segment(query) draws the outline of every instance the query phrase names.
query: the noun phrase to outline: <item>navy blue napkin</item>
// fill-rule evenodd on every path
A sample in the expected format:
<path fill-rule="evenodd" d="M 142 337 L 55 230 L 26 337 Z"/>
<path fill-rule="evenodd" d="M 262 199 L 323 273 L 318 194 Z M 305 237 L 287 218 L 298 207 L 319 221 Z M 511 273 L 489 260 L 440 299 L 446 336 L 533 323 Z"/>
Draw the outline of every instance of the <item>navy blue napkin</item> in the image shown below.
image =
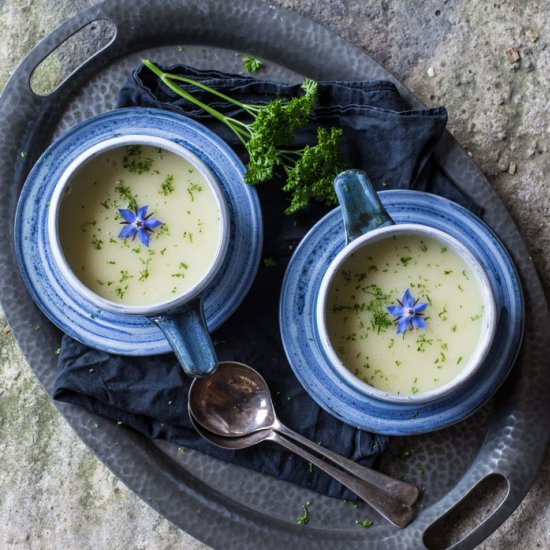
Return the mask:
<path fill-rule="evenodd" d="M 73 403 L 123 423 L 153 438 L 161 438 L 224 460 L 260 471 L 331 496 L 350 498 L 351 494 L 339 484 L 301 459 L 268 444 L 237 452 L 219 449 L 203 441 L 191 427 L 187 412 L 187 392 L 190 381 L 183 373 L 172 354 L 152 357 L 122 357 L 91 349 L 65 335 L 62 345 L 54 394 L 56 399 Z M 254 367 L 266 378 L 272 392 L 277 412 L 283 422 L 312 440 L 365 465 L 372 465 L 388 445 L 388 438 L 358 430 L 341 422 L 315 404 L 295 378 L 283 352 L 278 323 L 278 302 L 285 269 L 295 247 L 307 230 L 328 210 L 317 204 L 293 216 L 283 214 L 289 202 L 277 181 L 257 186 L 264 219 L 263 261 L 250 292 L 234 315 L 213 335 L 219 360 L 239 360 Z M 351 166 L 364 169 L 378 188 L 416 188 L 441 194 L 468 206 L 472 204 L 430 164 L 429 157 L 446 125 L 447 116 L 444 108 L 415 111 L 408 110 L 393 83 L 382 81 L 319 82 L 319 102 L 310 123 L 297 137 L 296 147 L 311 143 L 318 125 L 344 128 L 342 151 Z M 230 144 L 246 164 L 246 155 L 237 138 L 222 124 L 169 90 L 146 68 L 140 67 L 130 77 L 120 92 L 119 107 L 136 106 L 163 108 L 181 113 L 204 124 Z M 299 85 L 289 85 L 210 70 L 200 70 L 181 65 L 168 70 L 203 82 L 242 101 L 260 103 L 300 93 Z M 239 109 L 193 87 L 188 88 L 193 94 L 228 114 L 239 116 Z"/>

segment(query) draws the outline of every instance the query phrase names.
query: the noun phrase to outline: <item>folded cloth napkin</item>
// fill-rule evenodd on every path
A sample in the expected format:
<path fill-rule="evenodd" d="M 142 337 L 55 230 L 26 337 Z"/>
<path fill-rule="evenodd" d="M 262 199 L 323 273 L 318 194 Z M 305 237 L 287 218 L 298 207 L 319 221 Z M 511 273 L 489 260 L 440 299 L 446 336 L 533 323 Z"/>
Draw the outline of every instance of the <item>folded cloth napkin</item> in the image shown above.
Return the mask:
<path fill-rule="evenodd" d="M 353 496 L 339 484 L 301 459 L 268 444 L 237 452 L 219 449 L 205 442 L 192 428 L 187 413 L 187 393 L 190 381 L 183 373 L 172 354 L 152 357 L 122 357 L 91 349 L 65 335 L 61 348 L 54 397 L 121 422 L 153 438 L 161 438 L 224 460 L 260 471 L 331 496 L 349 498 Z M 253 366 L 265 377 L 272 392 L 277 412 L 283 422 L 312 440 L 365 465 L 371 465 L 387 446 L 388 438 L 378 435 L 373 435 L 344 424 L 315 404 L 295 378 L 283 352 L 278 325 L 278 303 L 282 279 L 293 249 L 305 233 L 328 209 L 315 204 L 292 217 L 283 214 L 289 200 L 276 181 L 257 186 L 264 218 L 264 258 L 250 292 L 236 312 L 213 336 L 219 360 L 237 360 Z M 394 85 L 386 81 L 360 82 L 319 82 L 319 102 L 308 126 L 297 135 L 297 147 L 310 143 L 318 125 L 343 127 L 342 151 L 352 167 L 364 169 L 378 188 L 417 188 L 439 193 L 470 207 L 469 201 L 429 163 L 429 157 L 446 124 L 447 116 L 444 108 L 415 111 L 408 110 Z M 246 163 L 246 155 L 238 139 L 223 125 L 162 85 L 148 69 L 140 67 L 129 78 L 119 94 L 119 107 L 136 106 L 163 108 L 178 112 L 203 123 L 230 144 Z M 242 101 L 260 103 L 301 93 L 298 85 L 290 85 L 179 65 L 168 70 L 202 82 Z M 228 115 L 239 116 L 239 109 L 190 85 L 189 91 Z"/>

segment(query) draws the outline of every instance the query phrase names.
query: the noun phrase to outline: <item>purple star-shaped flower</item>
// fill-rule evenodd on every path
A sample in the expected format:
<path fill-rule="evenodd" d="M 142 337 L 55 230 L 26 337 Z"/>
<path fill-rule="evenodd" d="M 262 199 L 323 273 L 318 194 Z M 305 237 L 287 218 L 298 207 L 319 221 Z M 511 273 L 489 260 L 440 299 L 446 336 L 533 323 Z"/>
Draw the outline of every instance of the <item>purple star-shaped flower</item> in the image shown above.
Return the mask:
<path fill-rule="evenodd" d="M 148 204 L 133 211 L 128 209 L 119 209 L 119 212 L 125 221 L 122 221 L 121 224 L 125 225 L 119 233 L 118 238 L 127 238 L 131 237 L 133 241 L 137 235 L 141 243 L 148 247 L 149 245 L 149 236 L 156 227 L 164 223 L 152 217 L 153 213 L 147 215 Z"/>
<path fill-rule="evenodd" d="M 408 288 L 403 295 L 401 300 L 397 299 L 398 305 L 387 306 L 386 308 L 389 313 L 395 317 L 394 322 L 397 322 L 397 334 L 401 334 L 408 329 L 418 328 L 425 331 L 427 329 L 425 321 L 422 317 L 423 317 L 425 309 L 428 307 L 429 303 L 419 303 L 419 297 L 415 300 L 412 296 Z"/>

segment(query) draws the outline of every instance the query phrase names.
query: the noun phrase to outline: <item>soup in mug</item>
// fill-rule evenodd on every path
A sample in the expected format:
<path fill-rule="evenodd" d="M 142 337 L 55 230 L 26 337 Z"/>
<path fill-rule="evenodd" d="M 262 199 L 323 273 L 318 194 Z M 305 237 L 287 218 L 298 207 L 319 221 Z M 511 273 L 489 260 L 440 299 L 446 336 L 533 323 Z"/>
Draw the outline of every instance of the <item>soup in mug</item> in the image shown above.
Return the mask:
<path fill-rule="evenodd" d="M 384 238 L 358 250 L 349 257 L 335 275 L 327 295 L 326 308 L 326 325 L 332 347 L 345 367 L 358 378 L 373 387 L 392 394 L 408 396 L 437 389 L 458 376 L 474 352 L 481 337 L 484 312 L 482 293 L 476 276 L 471 273 L 467 264 L 453 249 L 435 238 L 412 234 L 400 234 Z"/>
<path fill-rule="evenodd" d="M 164 302 L 184 293 L 198 283 L 210 269 L 222 240 L 221 214 L 215 195 L 205 178 L 193 164 L 176 154 L 161 148 L 143 145 L 126 145 L 100 153 L 82 166 L 72 177 L 64 192 L 59 211 L 59 238 L 64 255 L 71 269 L 84 285 L 100 296 L 112 302 L 141 306 Z"/>

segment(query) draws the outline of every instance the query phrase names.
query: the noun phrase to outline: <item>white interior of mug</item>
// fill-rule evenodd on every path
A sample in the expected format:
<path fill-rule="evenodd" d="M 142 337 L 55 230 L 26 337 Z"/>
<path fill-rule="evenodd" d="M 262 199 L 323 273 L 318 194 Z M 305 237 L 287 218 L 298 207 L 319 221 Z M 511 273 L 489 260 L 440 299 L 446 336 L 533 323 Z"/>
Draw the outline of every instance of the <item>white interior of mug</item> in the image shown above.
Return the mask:
<path fill-rule="evenodd" d="M 362 392 L 374 398 L 394 403 L 426 402 L 439 398 L 452 392 L 459 387 L 478 370 L 490 349 L 497 325 L 497 309 L 489 280 L 482 266 L 466 247 L 453 237 L 440 230 L 418 224 L 397 224 L 374 230 L 355 239 L 342 249 L 331 263 L 321 282 L 316 305 L 316 319 L 319 342 L 327 358 L 336 371 L 350 384 Z M 458 374 L 447 383 L 435 389 L 408 395 L 393 393 L 379 389 L 365 382 L 356 376 L 345 366 L 337 353 L 329 335 L 327 324 L 328 302 L 328 295 L 336 275 L 351 255 L 360 250 L 364 250 L 373 244 L 384 239 L 391 238 L 396 235 L 410 235 L 430 237 L 453 250 L 466 264 L 477 281 L 483 304 L 483 312 L 481 333 L 476 346 L 468 362 L 462 368 Z"/>
<path fill-rule="evenodd" d="M 91 147 L 72 161 L 63 173 L 53 192 L 49 205 L 48 220 L 48 233 L 55 263 L 68 283 L 82 296 L 102 309 L 118 313 L 145 315 L 155 315 L 172 309 L 191 300 L 201 294 L 212 281 L 222 264 L 227 250 L 230 228 L 228 208 L 222 191 L 212 171 L 198 156 L 188 149 L 172 141 L 155 136 L 143 135 L 128 135 L 111 138 Z M 203 176 L 214 196 L 220 217 L 220 236 L 215 253 L 207 270 L 197 283 L 183 292 L 160 302 L 143 305 L 130 305 L 109 300 L 93 291 L 80 280 L 71 267 L 63 251 L 59 231 L 59 218 L 65 190 L 78 170 L 85 169 L 85 165 L 93 158 L 110 150 L 131 145 L 151 146 L 174 153 L 192 165 Z"/>

